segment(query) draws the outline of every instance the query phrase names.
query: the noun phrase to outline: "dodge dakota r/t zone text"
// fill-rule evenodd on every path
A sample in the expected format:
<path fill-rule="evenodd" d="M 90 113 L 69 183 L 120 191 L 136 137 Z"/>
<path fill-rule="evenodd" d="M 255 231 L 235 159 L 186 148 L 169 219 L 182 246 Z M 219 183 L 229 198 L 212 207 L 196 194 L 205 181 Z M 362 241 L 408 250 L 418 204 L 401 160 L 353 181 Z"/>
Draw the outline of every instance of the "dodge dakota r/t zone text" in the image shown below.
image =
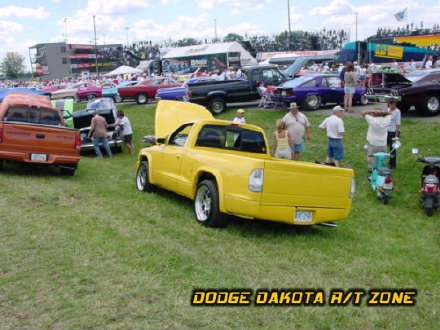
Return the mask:
<path fill-rule="evenodd" d="M 139 154 L 137 163 L 136 186 L 139 191 L 152 191 L 159 186 L 194 200 L 194 210 L 198 222 L 206 226 L 221 227 L 227 224 L 227 214 L 250 219 L 260 219 L 298 225 L 311 225 L 344 219 L 349 216 L 355 187 L 353 170 L 333 167 L 311 163 L 278 159 L 270 156 L 269 144 L 262 128 L 248 124 L 238 125 L 228 121 L 214 119 L 211 113 L 202 106 L 183 102 L 161 100 L 157 106 L 155 120 L 156 145 L 142 149 Z"/>
<path fill-rule="evenodd" d="M 10 93 L 0 105 L 0 167 L 5 161 L 29 163 L 39 165 L 54 165 L 60 168 L 61 174 L 74 175 L 77 165 L 80 160 L 80 152 L 81 142 L 79 130 L 66 127 L 60 111 L 53 107 L 48 98 L 44 96 L 21 93 Z"/>

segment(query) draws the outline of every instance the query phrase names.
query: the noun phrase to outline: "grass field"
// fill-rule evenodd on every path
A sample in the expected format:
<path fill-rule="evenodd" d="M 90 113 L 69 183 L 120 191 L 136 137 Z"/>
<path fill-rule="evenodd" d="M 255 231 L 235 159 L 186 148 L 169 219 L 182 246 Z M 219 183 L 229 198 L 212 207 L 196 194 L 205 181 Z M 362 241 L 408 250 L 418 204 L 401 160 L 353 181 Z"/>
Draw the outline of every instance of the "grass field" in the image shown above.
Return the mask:
<path fill-rule="evenodd" d="M 0 329 L 340 329 L 439 329 L 440 284 L 439 211 L 429 219 L 419 205 L 417 193 L 422 166 L 410 152 L 416 146 L 426 154 L 436 155 L 440 153 L 440 130 L 438 124 L 405 119 L 402 126 L 402 143 L 394 176 L 398 188 L 389 205 L 382 205 L 367 183 L 366 156 L 363 149 L 368 124 L 362 117 L 346 117 L 345 122 L 347 133 L 345 138 L 346 158 L 344 165 L 353 167 L 356 173 L 357 191 L 351 216 L 335 229 L 317 226 L 305 229 L 268 222 L 236 219 L 225 229 L 212 229 L 199 226 L 194 217 L 191 201 L 162 190 L 152 194 L 137 192 L 134 185 L 136 155 L 118 154 L 112 159 L 97 160 L 93 155 L 84 156 L 74 177 L 59 176 L 56 170 L 33 169 L 20 165 L 6 164 L 0 175 Z M 195 307 L 190 305 L 192 291 L 197 288 L 250 289 L 304 289 L 323 290 L 328 298 L 331 289 L 396 289 L 415 288 L 418 292 L 415 306 L 399 307 L 393 306 L 377 307 L 367 306 L 365 298 L 359 306 L 283 306 Z M 125 111 L 134 126 L 136 149 L 142 148 L 141 136 L 154 133 L 154 106 L 123 105 L 119 107 Z M 302 159 L 306 161 L 324 160 L 326 147 L 325 134 L 316 128 L 325 115 L 306 113 L 312 124 L 312 138 Z M 261 126 L 270 134 L 274 129 L 276 120 L 285 114 L 283 110 L 249 110 L 246 114 L 247 122 Z M 232 119 L 235 111 L 230 110 L 218 117 Z"/>

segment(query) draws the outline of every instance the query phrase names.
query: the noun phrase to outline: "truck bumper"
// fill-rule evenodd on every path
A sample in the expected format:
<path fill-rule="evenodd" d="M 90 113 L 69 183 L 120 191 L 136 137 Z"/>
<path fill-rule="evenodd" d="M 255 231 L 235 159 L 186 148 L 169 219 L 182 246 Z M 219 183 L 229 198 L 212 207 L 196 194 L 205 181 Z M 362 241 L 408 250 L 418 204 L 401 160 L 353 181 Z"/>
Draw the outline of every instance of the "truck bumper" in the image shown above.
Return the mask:
<path fill-rule="evenodd" d="M 33 160 L 32 157 L 33 153 L 14 151 L 1 150 L 0 153 L 0 159 L 5 160 L 28 163 L 47 165 L 57 165 L 76 164 L 81 160 L 79 155 L 67 155 L 45 154 L 37 154 L 40 155 L 46 155 L 45 159 Z"/>
<path fill-rule="evenodd" d="M 260 205 L 259 202 L 238 199 L 231 197 L 226 197 L 225 202 L 228 210 L 240 210 L 240 212 L 232 212 L 232 214 L 241 217 L 252 219 L 257 219 L 277 222 L 295 225 L 314 225 L 326 222 L 342 220 L 347 218 L 351 210 L 352 200 L 348 198 L 348 202 L 345 207 L 337 208 L 323 207 L 317 208 L 317 207 L 278 205 Z"/>
<path fill-rule="evenodd" d="M 401 96 L 387 95 L 389 94 L 379 95 L 374 95 L 376 94 L 371 95 L 365 94 L 365 97 L 371 102 L 379 102 L 386 103 L 392 98 L 396 99 L 399 103 L 401 100 Z"/>

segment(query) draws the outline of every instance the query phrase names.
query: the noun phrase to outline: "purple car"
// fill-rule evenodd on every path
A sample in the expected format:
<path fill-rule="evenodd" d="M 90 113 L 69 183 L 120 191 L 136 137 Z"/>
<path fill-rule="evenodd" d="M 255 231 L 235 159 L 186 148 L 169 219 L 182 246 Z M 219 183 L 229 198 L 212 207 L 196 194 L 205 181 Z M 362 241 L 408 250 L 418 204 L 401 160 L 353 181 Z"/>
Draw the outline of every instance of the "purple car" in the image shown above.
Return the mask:
<path fill-rule="evenodd" d="M 341 80 L 338 74 L 315 74 L 313 75 L 306 75 L 287 81 L 280 85 L 275 87 L 271 87 L 271 100 L 280 103 L 288 104 L 291 102 L 295 102 L 300 105 L 304 109 L 315 110 L 328 103 L 333 103 L 344 104 L 344 88 L 342 87 Z M 364 105 L 368 104 L 368 100 L 365 96 L 366 87 L 358 87 L 353 97 L 353 104 L 358 102 Z"/>

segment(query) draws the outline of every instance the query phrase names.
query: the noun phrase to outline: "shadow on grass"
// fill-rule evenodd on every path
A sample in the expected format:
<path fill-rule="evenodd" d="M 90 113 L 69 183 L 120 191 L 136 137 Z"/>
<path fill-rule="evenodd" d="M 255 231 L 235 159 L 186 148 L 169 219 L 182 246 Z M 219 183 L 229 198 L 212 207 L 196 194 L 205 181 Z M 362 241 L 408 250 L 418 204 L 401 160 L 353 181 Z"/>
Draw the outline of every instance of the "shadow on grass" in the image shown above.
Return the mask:
<path fill-rule="evenodd" d="M 30 176 L 35 177 L 52 177 L 55 175 L 61 177 L 65 177 L 60 174 L 60 170 L 57 166 L 51 165 L 36 164 L 30 163 L 12 162 L 8 161 L 4 161 L 0 166 L 0 173 L 8 175 Z"/>
<path fill-rule="evenodd" d="M 300 236 L 304 235 L 309 236 L 317 236 L 324 237 L 328 235 L 332 235 L 337 228 L 333 228 L 316 225 L 312 226 L 304 226 L 292 225 L 265 220 L 249 219 L 241 218 L 236 216 L 228 215 L 228 224 L 226 228 L 212 228 L 206 227 L 207 230 L 215 230 L 226 231 L 232 234 L 236 234 L 242 237 L 263 237 L 267 238 L 272 237 L 278 237 L 281 235 L 287 235 Z M 158 188 L 155 194 L 171 203 L 175 203 L 187 209 L 193 209 L 193 201 L 187 198 L 170 191 L 160 188 Z M 194 214 L 194 222 L 196 220 Z"/>

